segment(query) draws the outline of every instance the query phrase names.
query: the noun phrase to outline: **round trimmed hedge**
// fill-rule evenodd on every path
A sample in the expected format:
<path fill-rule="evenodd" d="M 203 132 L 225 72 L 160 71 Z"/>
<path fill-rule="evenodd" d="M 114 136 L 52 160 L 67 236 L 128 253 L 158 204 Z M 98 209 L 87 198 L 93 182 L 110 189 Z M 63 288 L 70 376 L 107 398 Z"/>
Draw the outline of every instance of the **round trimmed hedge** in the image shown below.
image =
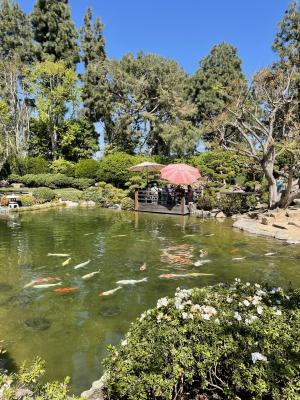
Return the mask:
<path fill-rule="evenodd" d="M 223 399 L 300 400 L 300 343 L 299 339 L 300 319 L 300 290 L 287 290 L 237 281 L 230 285 L 221 284 L 216 286 L 190 290 L 177 290 L 174 298 L 165 297 L 157 301 L 157 307 L 146 312 L 135 322 L 118 348 L 110 346 L 109 355 L 105 361 L 107 395 L 110 400 L 138 400 L 155 399 L 159 400 L 188 399 Z"/>

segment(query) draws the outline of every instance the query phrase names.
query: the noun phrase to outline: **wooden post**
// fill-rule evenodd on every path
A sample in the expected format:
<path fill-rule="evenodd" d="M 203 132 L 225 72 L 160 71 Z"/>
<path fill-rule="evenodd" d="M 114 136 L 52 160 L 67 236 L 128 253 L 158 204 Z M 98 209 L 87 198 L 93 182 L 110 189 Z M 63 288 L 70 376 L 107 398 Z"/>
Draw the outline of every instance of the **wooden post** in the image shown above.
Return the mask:
<path fill-rule="evenodd" d="M 134 194 L 134 210 L 137 211 L 139 207 L 138 198 L 138 190 L 136 190 Z"/>
<path fill-rule="evenodd" d="M 181 200 L 181 214 L 185 214 L 185 196 L 183 196 Z"/>

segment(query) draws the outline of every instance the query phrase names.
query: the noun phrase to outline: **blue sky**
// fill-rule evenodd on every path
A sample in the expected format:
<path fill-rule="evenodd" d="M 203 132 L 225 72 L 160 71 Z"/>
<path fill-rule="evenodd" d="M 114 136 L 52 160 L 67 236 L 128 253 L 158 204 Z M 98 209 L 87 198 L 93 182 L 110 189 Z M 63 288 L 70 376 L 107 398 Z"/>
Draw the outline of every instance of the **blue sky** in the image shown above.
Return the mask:
<path fill-rule="evenodd" d="M 212 46 L 222 41 L 229 42 L 238 48 L 238 53 L 243 62 L 243 69 L 248 78 L 262 67 L 271 63 L 275 57 L 271 47 L 277 28 L 277 24 L 282 17 L 289 2 L 288 0 L 70 0 L 72 15 L 78 28 L 82 23 L 83 17 L 88 6 L 92 7 L 95 15 L 99 16 L 105 25 L 105 36 L 108 55 L 115 58 L 120 58 L 127 52 L 137 52 L 142 50 L 146 53 L 156 53 L 166 57 L 174 59 L 189 73 L 193 73 L 197 68 L 200 59 L 209 53 Z M 30 12 L 35 0 L 18 0 L 24 11 Z"/>

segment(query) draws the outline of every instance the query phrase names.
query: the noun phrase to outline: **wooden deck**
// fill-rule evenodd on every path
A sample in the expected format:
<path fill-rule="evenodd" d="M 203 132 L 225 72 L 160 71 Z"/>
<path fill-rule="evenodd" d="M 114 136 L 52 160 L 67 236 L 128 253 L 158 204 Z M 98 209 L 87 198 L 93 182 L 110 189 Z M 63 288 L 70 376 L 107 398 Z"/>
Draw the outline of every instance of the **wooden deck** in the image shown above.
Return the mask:
<path fill-rule="evenodd" d="M 158 213 L 180 215 L 186 215 L 190 214 L 189 208 L 186 203 L 185 197 L 179 198 L 180 197 L 172 198 L 169 196 L 162 194 L 152 194 L 145 190 L 140 190 L 135 192 L 135 196 L 134 209 L 136 211 L 143 212 Z"/>

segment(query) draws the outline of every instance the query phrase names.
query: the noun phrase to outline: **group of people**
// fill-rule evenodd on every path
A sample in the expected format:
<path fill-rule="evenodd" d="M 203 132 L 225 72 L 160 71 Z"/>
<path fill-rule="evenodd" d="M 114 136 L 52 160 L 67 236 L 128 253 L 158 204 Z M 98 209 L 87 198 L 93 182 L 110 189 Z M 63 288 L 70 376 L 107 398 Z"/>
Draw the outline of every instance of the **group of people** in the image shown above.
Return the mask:
<path fill-rule="evenodd" d="M 148 185 L 147 189 L 148 193 L 155 196 L 157 195 L 159 200 L 163 201 L 169 204 L 174 203 L 180 202 L 183 197 L 185 197 L 186 201 L 189 203 L 194 201 L 194 191 L 190 184 L 185 188 L 180 185 L 174 186 L 176 185 L 166 185 L 163 187 L 159 187 L 156 182 Z"/>

